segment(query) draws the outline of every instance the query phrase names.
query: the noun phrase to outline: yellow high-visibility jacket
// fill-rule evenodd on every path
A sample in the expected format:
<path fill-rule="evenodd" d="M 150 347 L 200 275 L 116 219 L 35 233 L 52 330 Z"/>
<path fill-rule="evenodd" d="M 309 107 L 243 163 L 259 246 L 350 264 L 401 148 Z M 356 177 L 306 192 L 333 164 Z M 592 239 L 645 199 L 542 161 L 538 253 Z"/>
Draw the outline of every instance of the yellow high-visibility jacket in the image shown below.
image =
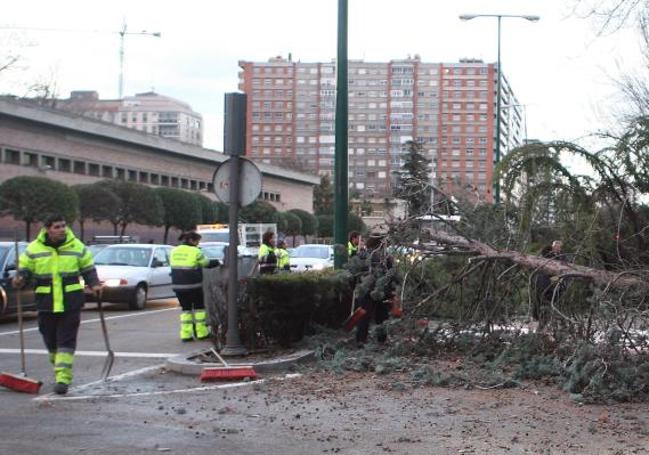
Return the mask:
<path fill-rule="evenodd" d="M 39 233 L 36 239 L 29 244 L 26 249 L 19 257 L 19 275 L 26 279 L 35 278 L 35 297 L 37 309 L 41 311 L 59 313 L 78 310 L 83 306 L 85 300 L 83 290 L 83 286 L 80 280 L 81 275 L 88 286 L 93 286 L 99 283 L 92 254 L 70 229 L 66 227 L 66 237 L 63 243 L 54 248 L 48 240 L 47 231 L 43 228 Z"/>

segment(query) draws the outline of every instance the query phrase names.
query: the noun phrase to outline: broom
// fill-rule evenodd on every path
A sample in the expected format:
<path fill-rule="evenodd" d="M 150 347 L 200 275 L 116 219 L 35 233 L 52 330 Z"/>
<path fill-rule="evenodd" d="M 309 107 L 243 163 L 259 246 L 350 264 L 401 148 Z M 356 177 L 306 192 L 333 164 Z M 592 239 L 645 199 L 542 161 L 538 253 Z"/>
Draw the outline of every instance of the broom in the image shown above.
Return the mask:
<path fill-rule="evenodd" d="M 366 315 L 368 311 L 361 307 L 357 308 L 355 311 L 353 310 L 356 299 L 356 290 L 354 290 L 350 312 L 350 316 L 345 320 L 343 324 L 343 328 L 346 332 L 350 332 Z"/>
<path fill-rule="evenodd" d="M 216 356 L 223 365 L 219 367 L 207 367 L 203 369 L 200 376 L 200 380 L 203 382 L 214 380 L 225 380 L 242 379 L 246 378 L 255 379 L 257 375 L 254 369 L 251 365 L 244 365 L 230 366 L 219 354 L 214 348 L 210 348 L 211 352 Z"/>
<path fill-rule="evenodd" d="M 16 375 L 4 372 L 0 373 L 0 385 L 18 392 L 37 394 L 43 382 L 26 377 L 24 339 L 21 294 L 20 289 L 16 289 L 16 298 L 17 312 L 19 327 L 20 352 L 21 356 L 21 375 Z M 15 242 L 16 277 L 18 272 L 18 264 L 19 252 L 17 239 Z"/>

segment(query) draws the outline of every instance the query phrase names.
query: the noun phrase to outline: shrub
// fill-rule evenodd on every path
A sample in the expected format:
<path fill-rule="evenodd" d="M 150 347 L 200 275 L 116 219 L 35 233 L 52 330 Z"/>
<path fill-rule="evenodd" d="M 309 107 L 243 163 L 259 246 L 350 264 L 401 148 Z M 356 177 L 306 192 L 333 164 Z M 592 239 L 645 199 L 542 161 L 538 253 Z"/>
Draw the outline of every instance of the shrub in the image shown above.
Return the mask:
<path fill-rule="evenodd" d="M 266 336 L 271 338 L 284 347 L 301 339 L 311 324 L 319 324 L 331 327 L 339 327 L 349 313 L 351 302 L 351 275 L 346 271 L 327 270 L 301 273 L 280 273 L 272 275 L 259 275 L 248 280 L 247 295 L 258 324 Z"/>

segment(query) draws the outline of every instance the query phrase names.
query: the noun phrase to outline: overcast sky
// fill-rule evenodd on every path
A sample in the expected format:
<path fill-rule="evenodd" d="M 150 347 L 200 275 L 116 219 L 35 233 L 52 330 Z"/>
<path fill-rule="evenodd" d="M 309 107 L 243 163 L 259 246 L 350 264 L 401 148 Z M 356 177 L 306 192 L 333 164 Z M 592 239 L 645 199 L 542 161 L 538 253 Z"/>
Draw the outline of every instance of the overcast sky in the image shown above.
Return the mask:
<path fill-rule="evenodd" d="M 186 101 L 204 117 L 206 147 L 222 150 L 223 93 L 238 90 L 238 60 L 265 61 L 271 56 L 292 54 L 294 61 L 329 61 L 336 56 L 337 0 L 298 0 L 136 1 L 26 0 L 4 4 L 0 22 L 0 53 L 12 47 L 24 57 L 18 70 L 0 73 L 0 91 L 22 94 L 29 83 L 54 75 L 60 96 L 67 97 L 71 90 L 97 90 L 102 98 L 117 98 L 119 65 L 119 30 L 125 18 L 130 31 L 161 31 L 162 37 L 126 36 L 125 95 L 151 90 Z M 641 61 L 638 34 L 631 28 L 598 38 L 593 22 L 572 14 L 574 0 L 374 0 L 349 0 L 349 58 L 380 62 L 418 54 L 427 62 L 454 62 L 463 57 L 480 58 L 490 63 L 496 60 L 496 19 L 481 18 L 462 23 L 457 16 L 463 13 L 535 14 L 542 17 L 536 24 L 516 18 L 502 20 L 502 66 L 520 102 L 526 105 L 528 137 L 544 140 L 575 140 L 610 125 L 610 111 L 619 110 L 620 99 L 613 81 L 621 73 L 639 68 Z M 8 30 L 2 26 L 61 29 L 66 31 Z"/>

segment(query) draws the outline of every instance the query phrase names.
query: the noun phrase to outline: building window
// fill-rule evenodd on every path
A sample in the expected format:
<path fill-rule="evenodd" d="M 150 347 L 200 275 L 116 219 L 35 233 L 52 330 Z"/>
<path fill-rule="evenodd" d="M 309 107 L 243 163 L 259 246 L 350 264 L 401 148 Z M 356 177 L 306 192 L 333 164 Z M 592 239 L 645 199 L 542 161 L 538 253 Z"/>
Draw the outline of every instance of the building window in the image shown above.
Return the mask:
<path fill-rule="evenodd" d="M 161 177 L 161 185 L 164 186 L 169 186 L 169 177 L 165 175 L 164 175 L 162 176 Z"/>
<path fill-rule="evenodd" d="M 100 174 L 100 166 L 97 164 L 89 163 L 88 166 L 88 175 L 94 176 L 98 177 Z"/>
<path fill-rule="evenodd" d="M 23 155 L 23 165 L 33 167 L 38 167 L 38 155 L 33 153 L 25 152 Z"/>
<path fill-rule="evenodd" d="M 149 183 L 149 174 L 146 172 L 139 172 L 139 182 L 142 183 Z"/>
<path fill-rule="evenodd" d="M 172 177 L 171 180 L 171 187 L 177 188 L 179 185 L 179 181 L 177 177 Z"/>
<path fill-rule="evenodd" d="M 128 180 L 133 182 L 137 181 L 137 172 L 133 170 L 128 170 Z"/>
<path fill-rule="evenodd" d="M 82 175 L 86 174 L 86 167 L 85 162 L 81 161 L 74 161 L 74 173 L 78 174 L 82 174 Z"/>
<path fill-rule="evenodd" d="M 150 183 L 153 185 L 159 185 L 159 175 L 157 174 L 150 174 Z"/>
<path fill-rule="evenodd" d="M 107 178 L 113 178 L 113 168 L 110 166 L 103 165 L 102 168 L 102 177 Z"/>
<path fill-rule="evenodd" d="M 125 170 L 121 168 L 116 168 L 116 178 L 120 180 L 125 180 Z"/>
<path fill-rule="evenodd" d="M 54 169 L 55 167 L 55 158 L 50 156 L 41 156 L 42 163 L 45 168 L 48 169 Z"/>
<path fill-rule="evenodd" d="M 58 170 L 61 172 L 71 172 L 71 161 L 67 159 L 59 159 L 58 162 Z"/>
<path fill-rule="evenodd" d="M 19 165 L 20 163 L 20 151 L 8 149 L 6 149 L 5 152 L 5 163 L 10 164 Z"/>

